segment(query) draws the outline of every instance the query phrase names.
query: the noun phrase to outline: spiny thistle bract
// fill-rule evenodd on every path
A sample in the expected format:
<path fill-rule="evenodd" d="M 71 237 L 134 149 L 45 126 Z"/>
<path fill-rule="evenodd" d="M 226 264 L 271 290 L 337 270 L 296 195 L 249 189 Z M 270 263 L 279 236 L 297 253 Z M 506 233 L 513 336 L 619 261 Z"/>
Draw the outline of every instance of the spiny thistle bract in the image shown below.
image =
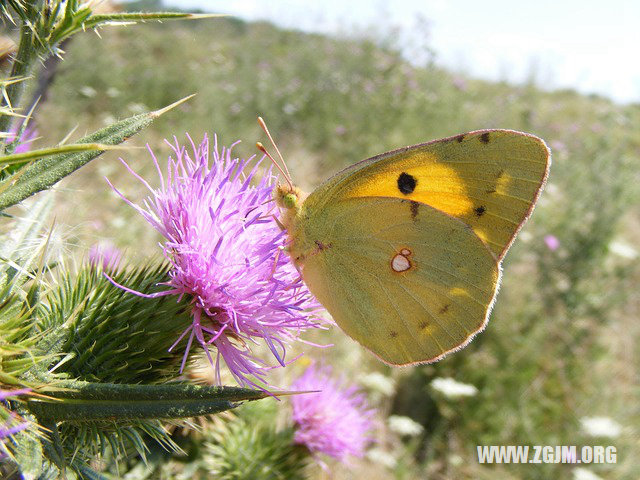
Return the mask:
<path fill-rule="evenodd" d="M 105 276 L 101 266 L 86 266 L 76 275 L 67 275 L 60 279 L 59 286 L 46 297 L 47 304 L 42 308 L 40 329 L 57 331 L 58 338 L 56 349 L 68 357 L 55 371 L 59 374 L 66 374 L 74 379 L 107 383 L 159 383 L 176 377 L 179 373 L 180 357 L 168 351 L 175 338 L 190 322 L 187 305 L 172 298 L 149 299 L 128 294 L 111 283 Z M 115 280 L 132 286 L 141 292 L 150 292 L 159 290 L 158 284 L 166 281 L 168 266 L 160 264 L 113 271 L 109 271 Z"/>
<path fill-rule="evenodd" d="M 204 452 L 204 464 L 210 477 L 223 480 L 232 480 L 253 479 L 257 480 L 280 479 L 302 480 L 306 478 L 305 469 L 309 462 L 308 451 L 303 447 L 294 443 L 293 438 L 294 433 L 291 427 L 277 430 L 275 420 L 276 412 L 271 408 L 269 417 L 257 418 L 253 415 L 257 409 L 250 409 L 252 413 L 246 414 L 241 411 L 238 417 L 227 420 L 216 421 L 205 433 Z"/>

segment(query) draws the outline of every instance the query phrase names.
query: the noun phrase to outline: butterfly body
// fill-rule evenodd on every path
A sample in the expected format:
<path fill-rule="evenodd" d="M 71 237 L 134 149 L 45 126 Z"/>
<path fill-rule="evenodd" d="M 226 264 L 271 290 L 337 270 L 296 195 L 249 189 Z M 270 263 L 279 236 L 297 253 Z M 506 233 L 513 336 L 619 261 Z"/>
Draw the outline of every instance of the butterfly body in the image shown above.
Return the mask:
<path fill-rule="evenodd" d="M 289 254 L 300 270 L 306 284 L 343 330 L 385 362 L 395 365 L 432 362 L 465 345 L 486 325 L 500 282 L 500 263 L 519 229 L 529 216 L 548 174 L 549 152 L 543 141 L 531 135 L 505 130 L 485 130 L 400 149 L 365 160 L 349 167 L 323 183 L 306 198 L 295 188 L 279 185 L 275 198 L 284 211 L 281 220 L 289 235 Z"/>

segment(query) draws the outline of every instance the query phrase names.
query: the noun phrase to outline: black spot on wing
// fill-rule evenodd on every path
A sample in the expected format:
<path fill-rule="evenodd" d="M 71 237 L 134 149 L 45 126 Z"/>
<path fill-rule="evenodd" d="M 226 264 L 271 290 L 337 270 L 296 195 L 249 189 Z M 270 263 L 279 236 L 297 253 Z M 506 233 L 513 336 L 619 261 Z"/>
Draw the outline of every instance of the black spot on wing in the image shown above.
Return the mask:
<path fill-rule="evenodd" d="M 323 251 L 331 247 L 331 244 L 325 244 L 317 240 L 315 240 L 315 243 L 317 247 L 318 251 Z"/>
<path fill-rule="evenodd" d="M 465 136 L 465 134 L 461 134 L 456 137 L 455 136 L 455 140 L 459 143 L 460 143 L 464 140 Z"/>
<path fill-rule="evenodd" d="M 486 208 L 484 206 L 480 206 L 474 209 L 476 216 L 480 217 L 486 212 Z"/>
<path fill-rule="evenodd" d="M 420 205 L 419 203 L 415 201 L 411 201 L 410 204 L 411 219 L 415 221 L 418 215 Z"/>
<path fill-rule="evenodd" d="M 397 180 L 397 185 L 400 192 L 406 195 L 410 194 L 414 191 L 417 184 L 416 178 L 409 174 L 402 172 L 399 176 Z"/>
<path fill-rule="evenodd" d="M 398 332 L 394 331 L 391 331 L 390 333 L 390 337 L 393 338 L 397 338 L 398 336 Z"/>
<path fill-rule="evenodd" d="M 442 315 L 447 313 L 449 309 L 450 305 L 449 304 L 445 304 L 439 311 L 439 315 L 440 314 Z"/>
<path fill-rule="evenodd" d="M 486 144 L 489 143 L 490 139 L 490 135 L 489 132 L 484 132 L 486 133 L 481 134 L 480 139 L 481 142 Z"/>

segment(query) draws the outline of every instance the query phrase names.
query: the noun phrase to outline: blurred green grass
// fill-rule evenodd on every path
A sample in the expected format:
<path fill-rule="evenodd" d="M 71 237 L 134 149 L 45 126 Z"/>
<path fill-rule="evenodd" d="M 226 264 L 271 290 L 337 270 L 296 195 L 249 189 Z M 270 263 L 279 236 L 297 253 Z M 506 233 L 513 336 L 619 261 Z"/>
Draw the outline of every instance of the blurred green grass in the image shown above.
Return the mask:
<path fill-rule="evenodd" d="M 140 145 L 148 142 L 161 160 L 169 154 L 161 139 L 176 136 L 183 142 L 187 131 L 197 142 L 205 132 L 218 134 L 221 144 L 244 140 L 234 151 L 243 157 L 255 154 L 255 141 L 265 141 L 255 117 L 264 116 L 298 184 L 308 190 L 345 165 L 390 149 L 481 128 L 507 128 L 531 132 L 545 139 L 552 149 L 554 161 L 548 185 L 535 212 L 506 259 L 503 285 L 489 326 L 468 348 L 432 366 L 393 370 L 379 364 L 336 330 L 313 337 L 318 341 L 337 345 L 324 355 L 351 376 L 376 370 L 393 377 L 398 385 L 395 397 L 378 402 L 383 412 L 407 415 L 426 425 L 421 441 L 404 442 L 385 430 L 382 447 L 398 461 L 391 469 L 358 462 L 353 473 L 340 469 L 338 478 L 426 478 L 572 478 L 573 465 L 478 465 L 476 444 L 567 445 L 611 444 L 618 447 L 618 464 L 587 467 L 607 479 L 634 479 L 640 477 L 636 454 L 640 451 L 639 369 L 640 311 L 638 259 L 616 255 L 612 241 L 637 247 L 640 230 L 639 190 L 640 170 L 640 105 L 616 105 L 606 99 L 567 91 L 545 92 L 534 82 L 519 86 L 481 81 L 443 70 L 433 64 L 411 65 L 404 60 L 392 41 L 373 30 L 368 38 L 339 39 L 278 29 L 269 24 L 229 19 L 108 29 L 73 40 L 37 119 L 43 144 L 60 141 L 73 127 L 82 126 L 72 137 L 144 109 L 155 109 L 195 92 L 197 97 L 166 116 L 129 143 Z M 145 222 L 111 192 L 102 177 L 106 176 L 135 202 L 145 194 L 111 152 L 77 173 L 58 187 L 56 224 L 68 226 L 65 235 L 80 257 L 92 243 L 108 237 L 135 259 L 155 252 L 158 239 Z M 435 395 L 428 385 L 433 378 L 450 376 L 480 389 L 476 397 L 454 401 Z M 625 427 L 618 439 L 592 438 L 580 430 L 580 417 L 609 416 Z M 136 149 L 122 155 L 146 178 L 156 178 L 148 152 Z M 550 233 L 560 240 L 560 249 L 550 252 L 542 238 Z"/>

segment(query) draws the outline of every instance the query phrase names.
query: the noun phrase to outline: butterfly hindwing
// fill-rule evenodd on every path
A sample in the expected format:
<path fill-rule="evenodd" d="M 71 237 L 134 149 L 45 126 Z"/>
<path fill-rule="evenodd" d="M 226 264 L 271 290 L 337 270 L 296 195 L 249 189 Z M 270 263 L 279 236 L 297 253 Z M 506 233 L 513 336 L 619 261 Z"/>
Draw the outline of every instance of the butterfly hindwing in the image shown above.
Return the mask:
<path fill-rule="evenodd" d="M 424 203 L 463 221 L 483 240 L 498 259 L 502 259 L 522 225 L 528 217 L 546 179 L 550 162 L 550 153 L 544 142 L 535 136 L 508 130 L 483 130 L 392 151 L 355 164 L 327 181 L 312 194 L 307 201 L 310 207 L 325 208 L 327 204 L 353 197 L 393 197 Z"/>
<path fill-rule="evenodd" d="M 323 208 L 307 210 L 293 234 L 298 248 L 293 253 L 302 268 L 303 277 L 310 290 L 326 308 L 343 330 L 386 362 L 397 365 L 434 361 L 469 341 L 473 335 L 484 328 L 499 282 L 499 264 L 488 248 L 465 223 L 425 204 L 405 199 L 389 197 L 352 197 L 325 204 Z"/>

